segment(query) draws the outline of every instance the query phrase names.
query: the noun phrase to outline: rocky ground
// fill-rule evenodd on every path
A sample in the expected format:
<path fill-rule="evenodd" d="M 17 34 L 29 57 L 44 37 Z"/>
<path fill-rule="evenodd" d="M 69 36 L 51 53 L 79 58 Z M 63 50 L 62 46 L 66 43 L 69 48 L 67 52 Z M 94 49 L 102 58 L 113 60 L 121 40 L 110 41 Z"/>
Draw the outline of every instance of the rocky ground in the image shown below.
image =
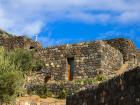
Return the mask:
<path fill-rule="evenodd" d="M 66 101 L 64 100 L 56 99 L 52 98 L 48 98 L 44 99 L 37 96 L 29 96 L 25 97 L 21 97 L 17 98 L 17 105 L 66 105 Z"/>

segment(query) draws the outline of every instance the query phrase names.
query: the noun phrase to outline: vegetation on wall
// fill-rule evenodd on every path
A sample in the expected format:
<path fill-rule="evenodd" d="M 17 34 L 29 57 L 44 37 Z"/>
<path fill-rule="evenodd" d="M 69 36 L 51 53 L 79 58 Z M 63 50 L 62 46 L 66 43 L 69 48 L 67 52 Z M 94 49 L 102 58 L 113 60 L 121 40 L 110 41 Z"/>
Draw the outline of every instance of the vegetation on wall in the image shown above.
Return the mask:
<path fill-rule="evenodd" d="M 85 84 L 99 84 L 99 83 L 107 80 L 107 77 L 104 75 L 97 75 L 96 77 L 92 78 L 87 78 L 83 79 L 85 78 L 81 79 L 78 79 L 73 81 L 75 85 L 76 84 L 82 84 L 80 85 Z"/>

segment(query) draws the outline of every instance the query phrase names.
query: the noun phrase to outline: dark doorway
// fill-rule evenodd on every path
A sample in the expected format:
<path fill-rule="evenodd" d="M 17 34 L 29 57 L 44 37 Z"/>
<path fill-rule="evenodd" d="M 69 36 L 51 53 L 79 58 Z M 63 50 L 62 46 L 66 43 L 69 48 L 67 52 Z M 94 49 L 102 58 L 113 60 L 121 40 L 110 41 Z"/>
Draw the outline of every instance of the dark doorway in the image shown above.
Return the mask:
<path fill-rule="evenodd" d="M 34 49 L 35 47 L 34 46 L 30 46 L 29 50 L 30 49 Z"/>
<path fill-rule="evenodd" d="M 68 65 L 67 69 L 68 73 L 68 79 L 69 81 L 73 80 L 74 72 L 74 57 L 70 57 L 72 58 L 67 58 Z"/>

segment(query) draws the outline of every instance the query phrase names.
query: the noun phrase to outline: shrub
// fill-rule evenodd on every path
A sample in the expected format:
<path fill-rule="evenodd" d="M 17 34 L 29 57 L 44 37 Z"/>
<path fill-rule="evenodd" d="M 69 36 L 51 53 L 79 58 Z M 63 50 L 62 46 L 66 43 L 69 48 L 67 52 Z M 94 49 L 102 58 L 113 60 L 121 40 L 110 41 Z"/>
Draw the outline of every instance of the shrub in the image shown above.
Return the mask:
<path fill-rule="evenodd" d="M 16 71 L 8 71 L 10 72 L 1 73 L 0 76 L 0 101 L 4 103 L 11 103 L 9 102 L 14 101 L 17 96 L 22 93 L 23 87 L 23 81 L 22 74 L 20 72 Z"/>
<path fill-rule="evenodd" d="M 33 66 L 33 62 L 34 64 L 33 59 L 33 54 L 29 51 L 21 49 L 17 49 L 13 51 L 12 50 L 9 54 L 8 52 L 9 59 L 11 64 L 14 64 L 18 67 L 24 72 L 28 72 L 28 71 L 32 70 Z"/>
<path fill-rule="evenodd" d="M 101 82 L 107 80 L 107 77 L 104 75 L 97 75 L 95 78 L 95 80 L 100 82 L 101 80 Z"/>
<path fill-rule="evenodd" d="M 97 75 L 97 76 L 93 78 L 79 79 L 74 81 L 74 84 L 82 84 L 80 85 L 84 84 L 82 85 L 87 84 L 98 84 L 100 82 L 107 80 L 106 76 L 102 75 Z"/>
<path fill-rule="evenodd" d="M 7 53 L 7 54 L 9 58 L 10 64 L 15 64 L 18 68 L 19 66 L 20 70 L 23 70 L 21 71 L 27 74 L 31 71 L 38 71 L 42 69 L 44 67 L 45 63 L 37 57 L 34 56 L 34 52 L 32 51 L 30 51 L 22 49 L 16 49 L 12 51 Z"/>
<path fill-rule="evenodd" d="M 24 83 L 23 78 L 23 74 L 18 66 L 13 63 L 11 63 L 9 53 L 6 53 L 1 47 L 0 50 L 0 101 L 3 103 L 9 103 L 14 100 L 15 100 L 15 99 L 18 95 L 22 93 L 23 85 Z"/>
<path fill-rule="evenodd" d="M 44 61 L 43 61 L 39 59 L 35 58 L 34 61 L 35 61 L 33 65 L 33 69 L 31 70 L 36 71 L 38 71 L 42 69 L 42 67 L 43 69 L 45 65 Z"/>

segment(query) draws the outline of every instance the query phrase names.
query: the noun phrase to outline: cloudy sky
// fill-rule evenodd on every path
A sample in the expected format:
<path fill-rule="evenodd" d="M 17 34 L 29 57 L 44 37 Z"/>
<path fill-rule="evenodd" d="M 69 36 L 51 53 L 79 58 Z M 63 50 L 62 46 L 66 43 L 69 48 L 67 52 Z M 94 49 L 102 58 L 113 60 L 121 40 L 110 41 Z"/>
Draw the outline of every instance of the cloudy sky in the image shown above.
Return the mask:
<path fill-rule="evenodd" d="M 0 28 L 14 34 L 19 35 L 25 35 L 34 39 L 34 34 L 39 34 L 39 40 L 44 46 L 48 46 L 64 44 L 69 43 L 75 43 L 83 41 L 106 39 L 121 37 L 132 39 L 137 45 L 140 49 L 140 0 L 0 0 Z"/>

